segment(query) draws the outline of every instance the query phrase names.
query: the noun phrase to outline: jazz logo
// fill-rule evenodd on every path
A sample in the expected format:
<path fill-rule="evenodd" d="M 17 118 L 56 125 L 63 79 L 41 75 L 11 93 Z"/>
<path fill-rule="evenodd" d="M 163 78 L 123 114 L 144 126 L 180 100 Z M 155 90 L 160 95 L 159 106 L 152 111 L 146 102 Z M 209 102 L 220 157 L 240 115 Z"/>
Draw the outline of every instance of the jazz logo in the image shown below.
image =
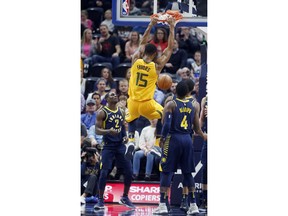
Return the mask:
<path fill-rule="evenodd" d="M 126 15 L 125 16 L 129 15 L 129 0 L 122 0 L 122 15 Z"/>

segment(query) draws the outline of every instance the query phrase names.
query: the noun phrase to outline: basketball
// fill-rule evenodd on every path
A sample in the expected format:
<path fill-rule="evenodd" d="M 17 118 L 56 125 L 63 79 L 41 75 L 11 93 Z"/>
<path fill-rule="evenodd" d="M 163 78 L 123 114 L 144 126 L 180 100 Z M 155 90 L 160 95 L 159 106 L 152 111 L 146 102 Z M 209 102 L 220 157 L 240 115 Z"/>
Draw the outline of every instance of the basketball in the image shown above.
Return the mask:
<path fill-rule="evenodd" d="M 163 90 L 167 90 L 171 87 L 172 83 L 172 78 L 167 74 L 160 74 L 158 80 L 157 84 L 159 89 Z"/>

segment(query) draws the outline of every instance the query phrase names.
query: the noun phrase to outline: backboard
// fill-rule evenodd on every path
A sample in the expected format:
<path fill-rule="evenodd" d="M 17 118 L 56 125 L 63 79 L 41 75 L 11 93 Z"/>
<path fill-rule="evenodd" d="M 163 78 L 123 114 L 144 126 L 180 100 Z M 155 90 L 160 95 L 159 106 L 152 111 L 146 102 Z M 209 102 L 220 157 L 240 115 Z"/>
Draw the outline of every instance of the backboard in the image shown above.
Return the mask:
<path fill-rule="evenodd" d="M 207 27 L 207 0 L 149 0 L 145 1 L 141 0 L 112 0 L 112 17 L 114 25 L 125 26 L 146 26 L 149 24 L 151 15 L 156 13 L 163 12 L 167 9 L 178 10 L 183 14 L 183 19 L 177 23 L 177 26 Z"/>

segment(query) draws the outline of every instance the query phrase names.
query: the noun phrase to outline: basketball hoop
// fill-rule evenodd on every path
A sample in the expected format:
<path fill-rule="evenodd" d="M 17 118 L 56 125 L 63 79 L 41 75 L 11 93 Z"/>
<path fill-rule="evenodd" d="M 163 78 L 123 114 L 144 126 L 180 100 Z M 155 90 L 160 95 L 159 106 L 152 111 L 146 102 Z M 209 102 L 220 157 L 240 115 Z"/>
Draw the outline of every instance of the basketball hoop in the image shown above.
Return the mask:
<path fill-rule="evenodd" d="M 183 17 L 183 16 L 179 11 L 173 10 L 168 10 L 164 12 L 151 15 L 151 19 L 152 17 L 156 17 L 158 19 L 157 23 L 167 24 L 167 21 L 169 17 L 174 17 L 176 21 L 176 23 L 180 21 Z"/>

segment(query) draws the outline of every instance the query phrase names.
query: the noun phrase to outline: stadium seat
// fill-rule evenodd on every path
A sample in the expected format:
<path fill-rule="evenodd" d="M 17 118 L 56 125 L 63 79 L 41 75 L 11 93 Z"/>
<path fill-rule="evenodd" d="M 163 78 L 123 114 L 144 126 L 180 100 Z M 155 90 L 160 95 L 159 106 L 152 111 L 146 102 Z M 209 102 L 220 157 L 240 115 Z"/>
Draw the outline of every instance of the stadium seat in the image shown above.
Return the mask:
<path fill-rule="evenodd" d="M 88 8 L 86 9 L 88 13 L 88 17 L 93 23 L 93 30 L 95 30 L 96 31 L 99 27 L 101 23 L 103 20 L 103 15 L 104 11 L 103 8 L 95 7 L 91 7 L 93 8 Z"/>
<path fill-rule="evenodd" d="M 98 77 L 90 77 L 86 78 L 86 85 L 84 95 L 85 100 L 86 100 L 89 93 L 93 92 L 94 86 L 94 85 L 98 79 Z"/>
<path fill-rule="evenodd" d="M 127 69 L 130 68 L 131 68 L 131 63 L 122 63 L 120 64 L 113 70 L 112 74 L 114 78 L 125 78 Z"/>
<path fill-rule="evenodd" d="M 89 69 L 88 73 L 88 77 L 101 77 L 101 71 L 104 67 L 108 67 L 112 72 L 112 64 L 108 62 L 104 62 L 102 63 L 96 63 L 90 68 Z"/>

